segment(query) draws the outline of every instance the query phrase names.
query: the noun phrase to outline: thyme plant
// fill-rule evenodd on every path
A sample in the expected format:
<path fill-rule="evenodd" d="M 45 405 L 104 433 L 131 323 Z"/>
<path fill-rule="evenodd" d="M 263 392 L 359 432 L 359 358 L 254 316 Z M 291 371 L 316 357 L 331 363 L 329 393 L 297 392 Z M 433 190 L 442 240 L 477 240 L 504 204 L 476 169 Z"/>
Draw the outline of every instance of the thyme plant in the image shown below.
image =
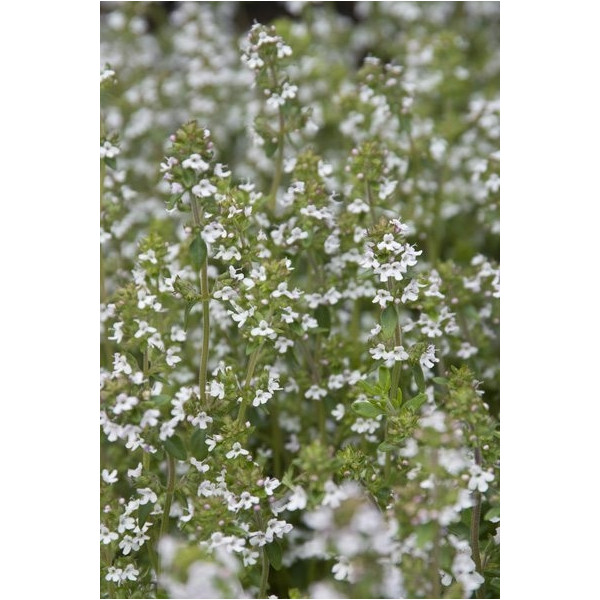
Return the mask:
<path fill-rule="evenodd" d="M 101 593 L 104 598 L 499 598 L 499 244 L 498 3 L 357 2 L 355 24 L 337 14 L 332 3 L 284 2 L 291 16 L 266 25 L 255 22 L 243 34 L 236 30 L 238 3 L 179 2 L 167 17 L 154 2 L 122 2 L 103 14 L 101 150 Z"/>

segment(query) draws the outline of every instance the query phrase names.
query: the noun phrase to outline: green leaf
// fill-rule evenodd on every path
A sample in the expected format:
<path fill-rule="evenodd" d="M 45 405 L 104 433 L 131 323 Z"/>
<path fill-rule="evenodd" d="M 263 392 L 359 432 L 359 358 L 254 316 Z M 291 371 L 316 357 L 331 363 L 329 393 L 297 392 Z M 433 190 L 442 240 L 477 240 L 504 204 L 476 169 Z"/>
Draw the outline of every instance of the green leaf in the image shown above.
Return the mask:
<path fill-rule="evenodd" d="M 316 319 L 319 326 L 324 332 L 329 333 L 331 326 L 331 316 L 329 307 L 324 305 L 320 305 L 315 309 L 314 314 L 314 318 Z"/>
<path fill-rule="evenodd" d="M 189 248 L 190 252 L 190 257 L 192 264 L 196 270 L 200 270 L 206 261 L 207 257 L 207 247 L 200 233 L 198 233 L 191 243 Z"/>
<path fill-rule="evenodd" d="M 381 409 L 375 406 L 367 401 L 357 400 L 352 403 L 351 407 L 354 412 L 361 416 L 369 418 L 373 418 L 385 413 Z"/>
<path fill-rule="evenodd" d="M 117 166 L 116 159 L 113 157 L 104 157 L 104 161 L 107 166 L 114 170 L 115 170 Z"/>
<path fill-rule="evenodd" d="M 491 507 L 486 513 L 484 517 L 484 521 L 485 520 L 491 521 L 493 519 L 499 518 L 500 516 L 500 508 L 498 507 Z"/>
<path fill-rule="evenodd" d="M 381 389 L 384 393 L 388 392 L 391 386 L 391 375 L 389 370 L 385 367 L 380 367 L 378 372 L 379 380 L 379 385 Z"/>
<path fill-rule="evenodd" d="M 247 355 L 249 355 L 259 348 L 260 344 L 259 342 L 253 342 L 255 343 L 250 343 L 246 346 L 245 353 Z"/>
<path fill-rule="evenodd" d="M 383 311 L 381 315 L 380 322 L 382 327 L 382 331 L 384 339 L 390 338 L 394 334 L 396 327 L 398 318 L 395 306 L 391 305 L 386 307 Z"/>
<path fill-rule="evenodd" d="M 152 396 L 150 400 L 156 406 L 162 406 L 171 402 L 171 396 L 163 394 L 160 395 Z"/>
<path fill-rule="evenodd" d="M 190 188 L 196 183 L 196 178 L 194 172 L 190 169 L 183 169 L 182 172 L 182 177 L 185 187 Z"/>
<path fill-rule="evenodd" d="M 448 379 L 444 377 L 434 377 L 432 380 L 439 385 L 446 386 L 448 385 Z"/>
<path fill-rule="evenodd" d="M 375 396 L 379 394 L 378 388 L 371 384 L 363 380 L 361 380 L 357 382 L 357 384 L 361 390 L 370 395 Z"/>
<path fill-rule="evenodd" d="M 192 456 L 199 460 L 203 460 L 208 454 L 208 448 L 205 442 L 206 436 L 206 430 L 198 429 L 191 435 L 190 444 L 190 452 Z"/>
<path fill-rule="evenodd" d="M 421 393 L 416 396 L 408 400 L 402 407 L 403 411 L 410 410 L 415 413 L 427 400 L 427 396 L 425 393 Z"/>
<path fill-rule="evenodd" d="M 387 441 L 385 441 L 378 445 L 377 451 L 385 453 L 392 451 L 396 449 L 396 446 Z"/>
<path fill-rule="evenodd" d="M 264 150 L 265 148 L 265 153 L 268 158 L 270 158 L 274 155 L 276 151 L 278 146 L 278 142 L 274 142 L 270 139 L 265 139 Z"/>
<path fill-rule="evenodd" d="M 154 503 L 148 502 L 145 504 L 139 506 L 138 513 L 138 517 L 139 527 L 143 527 L 149 515 L 152 511 L 154 507 Z"/>
<path fill-rule="evenodd" d="M 392 403 L 394 407 L 394 408 L 398 409 L 401 408 L 403 399 L 403 394 L 401 388 L 398 388 L 397 392 L 396 397 L 395 399 L 392 399 Z"/>
<path fill-rule="evenodd" d="M 170 455 L 179 460 L 186 460 L 187 454 L 183 442 L 179 436 L 173 435 L 172 437 L 168 438 L 164 441 L 164 448 Z"/>
<path fill-rule="evenodd" d="M 425 381 L 421 365 L 417 364 L 413 366 L 413 375 L 418 388 L 420 392 L 425 392 Z"/>
<path fill-rule="evenodd" d="M 272 567 L 277 571 L 281 569 L 282 563 L 282 549 L 278 541 L 266 545 L 265 547 L 267 556 Z"/>

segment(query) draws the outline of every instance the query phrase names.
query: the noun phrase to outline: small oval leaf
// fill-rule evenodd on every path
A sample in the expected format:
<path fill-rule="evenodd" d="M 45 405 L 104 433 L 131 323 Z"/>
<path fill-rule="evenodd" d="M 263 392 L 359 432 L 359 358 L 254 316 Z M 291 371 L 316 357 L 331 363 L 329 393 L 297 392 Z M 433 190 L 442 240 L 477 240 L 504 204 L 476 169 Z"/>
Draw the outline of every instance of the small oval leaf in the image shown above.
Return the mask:
<path fill-rule="evenodd" d="M 142 528 L 154 507 L 154 503 L 148 502 L 145 504 L 139 506 L 138 513 L 138 518 L 139 526 Z"/>
<path fill-rule="evenodd" d="M 385 308 L 382 313 L 380 321 L 381 322 L 383 337 L 386 339 L 391 337 L 394 333 L 397 323 L 397 313 L 394 305 L 390 305 Z"/>
<path fill-rule="evenodd" d="M 174 435 L 164 441 L 164 445 L 165 449 L 170 455 L 179 460 L 186 460 L 187 454 L 183 442 L 179 436 Z"/>
<path fill-rule="evenodd" d="M 369 402 L 368 401 L 356 400 L 351 405 L 353 411 L 359 415 L 365 417 L 369 418 L 373 418 L 385 413 L 382 410 Z"/>
<path fill-rule="evenodd" d="M 265 548 L 267 556 L 272 567 L 277 571 L 281 569 L 282 563 L 282 549 L 280 544 L 275 541 L 274 543 L 266 544 Z"/>
<path fill-rule="evenodd" d="M 427 400 L 427 396 L 425 393 L 421 393 L 407 401 L 402 407 L 402 411 L 410 410 L 416 412 Z"/>
<path fill-rule="evenodd" d="M 190 442 L 190 452 L 192 456 L 199 460 L 205 459 L 208 454 L 208 448 L 205 442 L 206 436 L 206 431 L 201 429 L 197 429 L 191 437 Z"/>
<path fill-rule="evenodd" d="M 200 233 L 198 233 L 191 243 L 189 248 L 190 252 L 190 258 L 193 265 L 195 269 L 200 270 L 204 264 L 207 258 L 207 247 Z"/>
<path fill-rule="evenodd" d="M 413 375 L 418 388 L 420 392 L 425 392 L 425 381 L 423 372 L 421 366 L 417 364 L 413 366 Z"/>

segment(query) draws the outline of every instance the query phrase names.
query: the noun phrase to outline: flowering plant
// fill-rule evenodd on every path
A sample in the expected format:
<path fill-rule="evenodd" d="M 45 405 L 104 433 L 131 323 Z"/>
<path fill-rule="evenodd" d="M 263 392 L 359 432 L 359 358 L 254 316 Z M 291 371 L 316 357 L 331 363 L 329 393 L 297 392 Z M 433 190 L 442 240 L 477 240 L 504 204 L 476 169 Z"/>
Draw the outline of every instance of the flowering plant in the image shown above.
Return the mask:
<path fill-rule="evenodd" d="M 179 2 L 167 19 L 154 2 L 119 3 L 103 16 L 101 258 L 101 597 L 246 598 L 414 598 L 499 597 L 499 277 L 498 26 L 497 3 L 356 3 L 354 26 L 335 12 L 334 3 L 285 2 L 291 16 L 268 26 L 256 22 L 240 35 L 235 26 L 241 3 Z"/>

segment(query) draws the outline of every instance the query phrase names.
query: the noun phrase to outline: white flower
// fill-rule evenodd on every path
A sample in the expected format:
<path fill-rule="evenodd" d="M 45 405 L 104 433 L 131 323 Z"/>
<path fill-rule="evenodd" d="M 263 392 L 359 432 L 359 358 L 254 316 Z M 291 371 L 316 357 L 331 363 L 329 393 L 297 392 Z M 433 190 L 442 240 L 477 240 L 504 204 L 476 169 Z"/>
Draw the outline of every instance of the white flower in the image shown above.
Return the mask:
<path fill-rule="evenodd" d="M 199 461 L 193 457 L 190 457 L 190 462 L 199 472 L 203 473 L 207 472 L 210 468 L 209 465 L 205 465 L 203 461 Z"/>
<path fill-rule="evenodd" d="M 265 336 L 271 338 L 269 339 L 274 339 L 277 335 L 273 329 L 269 327 L 268 323 L 262 319 L 257 327 L 252 328 L 251 333 L 252 336 Z"/>
<path fill-rule="evenodd" d="M 376 420 L 369 418 L 363 419 L 362 417 L 358 417 L 351 427 L 351 430 L 360 433 L 366 433 L 372 434 L 380 427 L 380 423 Z"/>
<path fill-rule="evenodd" d="M 116 146 L 112 145 L 107 139 L 100 148 L 100 158 L 114 158 L 120 153 L 120 149 Z"/>
<path fill-rule="evenodd" d="M 178 325 L 171 326 L 171 331 L 170 336 L 172 341 L 177 342 L 183 342 L 186 340 L 187 336 L 186 332 Z"/>
<path fill-rule="evenodd" d="M 468 484 L 468 488 L 471 490 L 477 490 L 482 493 L 486 492 L 489 488 L 488 483 L 494 480 L 494 474 L 488 471 L 483 471 L 479 465 L 475 464 L 470 466 L 471 477 Z"/>
<path fill-rule="evenodd" d="M 384 360 L 388 358 L 388 354 L 383 343 L 380 343 L 374 348 L 369 349 L 369 352 L 372 356 L 374 360 Z"/>
<path fill-rule="evenodd" d="M 398 183 L 396 180 L 387 180 L 387 178 L 380 187 L 378 195 L 381 200 L 388 198 L 392 194 L 396 187 Z"/>
<path fill-rule="evenodd" d="M 108 469 L 103 469 L 101 475 L 102 475 L 102 479 L 108 484 L 112 484 L 118 481 L 117 470 L 113 470 L 109 473 Z"/>
<path fill-rule="evenodd" d="M 139 500 L 140 505 L 144 505 L 150 502 L 153 504 L 157 502 L 157 496 L 155 492 L 149 488 L 141 488 L 136 491 L 143 497 Z"/>
<path fill-rule="evenodd" d="M 340 556 L 338 559 L 339 562 L 332 566 L 332 572 L 336 580 L 351 580 L 353 573 L 353 569 L 349 562 L 347 557 Z"/>
<path fill-rule="evenodd" d="M 119 343 L 121 342 L 123 337 L 123 333 L 122 328 L 124 324 L 125 323 L 121 321 L 119 322 L 115 322 L 113 326 L 113 336 L 108 338 L 109 340 L 113 340 Z"/>
<path fill-rule="evenodd" d="M 139 570 L 135 569 L 131 563 L 126 566 L 121 575 L 121 581 L 129 580 L 132 581 L 136 581 L 139 574 Z"/>
<path fill-rule="evenodd" d="M 389 354 L 388 360 L 392 360 L 394 362 L 402 361 L 404 360 L 408 360 L 409 356 L 408 354 L 402 346 L 396 346 Z"/>
<path fill-rule="evenodd" d="M 132 368 L 127 362 L 126 357 L 121 355 L 120 353 L 115 353 L 113 361 L 113 376 L 118 374 L 123 373 L 128 375 L 132 373 Z"/>
<path fill-rule="evenodd" d="M 258 389 L 255 394 L 255 396 L 251 404 L 256 407 L 266 403 L 272 396 L 272 393 L 268 391 L 263 391 L 262 389 Z"/>
<path fill-rule="evenodd" d="M 213 195 L 217 192 L 217 188 L 213 185 L 206 179 L 202 179 L 199 183 L 192 188 L 192 193 L 198 197 L 209 197 Z"/>
<path fill-rule="evenodd" d="M 111 532 L 106 526 L 101 524 L 100 529 L 100 533 L 101 543 L 105 544 L 109 544 L 120 536 L 115 532 Z"/>
<path fill-rule="evenodd" d="M 401 302 L 406 304 L 406 301 L 415 301 L 418 299 L 419 287 L 417 281 L 413 279 L 405 288 L 401 297 Z"/>
<path fill-rule="evenodd" d="M 121 568 L 117 568 L 112 566 L 110 566 L 106 575 L 105 578 L 108 581 L 113 581 L 119 583 L 120 583 L 122 574 L 123 574 L 123 570 Z"/>
<path fill-rule="evenodd" d="M 291 85 L 287 82 L 285 82 L 282 87 L 281 97 L 284 99 L 295 98 L 298 90 L 298 87 L 295 85 Z"/>
<path fill-rule="evenodd" d="M 181 362 L 182 359 L 174 353 L 179 352 L 180 348 L 178 347 L 172 347 L 167 349 L 166 360 L 167 365 L 174 367 L 177 363 Z"/>
<path fill-rule="evenodd" d="M 343 404 L 339 403 L 338 403 L 334 409 L 332 411 L 332 416 L 338 421 L 339 421 L 344 417 L 345 413 L 345 408 Z"/>
<path fill-rule="evenodd" d="M 431 368 L 434 366 L 434 362 L 439 362 L 439 359 L 435 357 L 435 345 L 429 345 L 426 351 L 422 354 L 420 358 L 420 362 L 421 366 L 427 368 Z"/>
<path fill-rule="evenodd" d="M 392 234 L 385 234 L 382 241 L 377 244 L 377 248 L 380 250 L 386 249 L 394 254 L 398 254 L 402 250 L 403 246 L 399 243 L 395 241 Z"/>
<path fill-rule="evenodd" d="M 327 396 L 327 390 L 324 389 L 316 385 L 312 385 L 305 393 L 305 397 L 310 399 L 319 400 L 323 397 Z"/>
<path fill-rule="evenodd" d="M 378 289 L 376 295 L 371 302 L 378 303 L 382 309 L 386 307 L 387 303 L 392 302 L 393 298 L 391 294 L 387 290 L 383 289 Z"/>
<path fill-rule="evenodd" d="M 305 508 L 307 504 L 307 494 L 301 486 L 294 486 L 292 495 L 291 495 L 285 508 L 290 511 L 301 510 Z"/>
<path fill-rule="evenodd" d="M 228 170 L 226 165 L 221 164 L 223 163 L 218 163 L 215 165 L 214 172 L 215 176 L 219 177 L 220 178 L 226 178 L 230 176 L 232 172 Z"/>
<path fill-rule="evenodd" d="M 472 355 L 477 354 L 478 350 L 476 347 L 467 342 L 462 342 L 461 347 L 457 353 L 458 356 L 466 360 L 472 356 Z"/>
<path fill-rule="evenodd" d="M 127 472 L 127 476 L 133 478 L 137 478 L 141 476 L 142 470 L 142 464 L 140 461 L 135 469 L 128 469 Z"/>
<path fill-rule="evenodd" d="M 230 451 L 226 453 L 226 458 L 230 459 L 235 458 L 240 455 L 244 456 L 249 455 L 248 450 L 244 449 L 239 442 L 235 442 L 232 447 Z"/>
<path fill-rule="evenodd" d="M 360 199 L 356 199 L 347 206 L 347 210 L 352 213 L 355 214 L 365 213 L 369 212 L 369 207 L 367 203 Z"/>
<path fill-rule="evenodd" d="M 210 387 L 209 392 L 210 396 L 224 400 L 225 392 L 224 384 L 213 379 L 210 383 Z"/>
<path fill-rule="evenodd" d="M 150 326 L 147 322 L 142 320 L 134 319 L 138 324 L 138 329 L 134 335 L 135 338 L 139 338 L 145 335 L 150 334 L 157 332 L 156 328 Z"/>
<path fill-rule="evenodd" d="M 186 159 L 181 163 L 183 168 L 191 169 L 198 173 L 199 172 L 204 172 L 208 170 L 209 164 L 204 161 L 199 154 L 193 154 L 187 159 Z"/>
<path fill-rule="evenodd" d="M 281 354 L 286 353 L 287 349 L 294 346 L 294 342 L 282 336 L 279 336 L 274 344 L 275 349 Z"/>
<path fill-rule="evenodd" d="M 274 518 L 269 520 L 267 524 L 267 528 L 265 533 L 267 540 L 272 541 L 274 537 L 282 538 L 285 533 L 289 533 L 293 528 L 292 525 L 283 520 L 278 520 Z"/>
<path fill-rule="evenodd" d="M 158 423 L 157 417 L 161 416 L 160 415 L 160 411 L 156 409 L 147 409 L 144 413 L 140 422 L 140 427 L 143 429 L 149 426 L 151 427 L 157 425 Z"/>
<path fill-rule="evenodd" d="M 278 479 L 274 478 L 267 477 L 264 481 L 264 485 L 265 493 L 269 496 L 271 496 L 276 488 L 280 486 L 280 482 Z"/>
<path fill-rule="evenodd" d="M 203 430 L 207 429 L 208 424 L 213 423 L 213 418 L 207 415 L 206 412 L 202 411 L 198 415 L 194 417 L 188 416 L 188 420 L 195 426 Z"/>
<path fill-rule="evenodd" d="M 325 495 L 322 501 L 322 506 L 329 506 L 332 508 L 336 508 L 341 505 L 341 501 L 347 499 L 347 494 L 332 481 L 328 479 L 324 486 L 325 491 Z"/>

